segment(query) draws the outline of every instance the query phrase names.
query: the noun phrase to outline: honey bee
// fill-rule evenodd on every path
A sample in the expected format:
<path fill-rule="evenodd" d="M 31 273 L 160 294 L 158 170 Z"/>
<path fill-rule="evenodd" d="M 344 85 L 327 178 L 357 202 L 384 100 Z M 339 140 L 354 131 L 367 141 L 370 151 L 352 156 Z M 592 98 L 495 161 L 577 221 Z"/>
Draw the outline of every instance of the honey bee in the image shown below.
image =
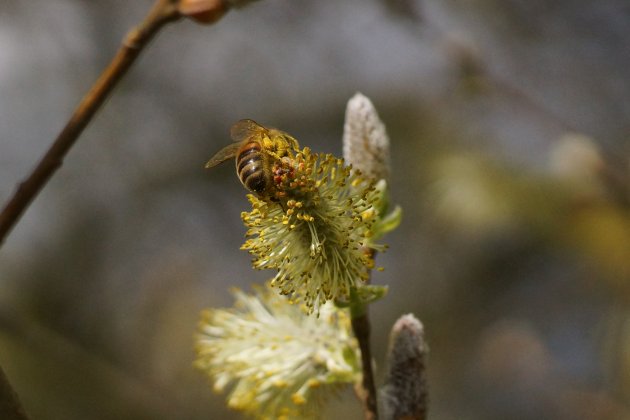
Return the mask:
<path fill-rule="evenodd" d="M 286 133 L 276 129 L 265 127 L 249 119 L 243 119 L 234 124 L 231 129 L 231 137 L 234 142 L 220 150 L 207 162 L 205 168 L 211 168 L 235 156 L 236 171 L 241 183 L 250 191 L 263 198 L 273 198 L 274 192 L 274 165 L 290 156 L 291 151 L 298 151 L 299 145 L 296 139 Z"/>

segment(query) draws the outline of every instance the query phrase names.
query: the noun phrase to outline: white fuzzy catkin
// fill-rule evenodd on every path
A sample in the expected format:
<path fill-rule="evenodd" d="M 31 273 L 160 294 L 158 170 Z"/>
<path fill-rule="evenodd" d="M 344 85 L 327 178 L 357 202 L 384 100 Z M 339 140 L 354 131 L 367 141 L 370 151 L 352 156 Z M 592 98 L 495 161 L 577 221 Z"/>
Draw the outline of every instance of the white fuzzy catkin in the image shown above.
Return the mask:
<path fill-rule="evenodd" d="M 256 288 L 252 295 L 238 290 L 233 291 L 236 301 L 232 308 L 222 309 L 213 308 L 203 311 L 196 342 L 197 359 L 194 364 L 213 380 L 215 392 L 227 392 L 228 407 L 243 411 L 259 419 L 295 419 L 314 418 L 324 401 L 346 384 L 355 383 L 360 375 L 360 356 L 357 342 L 352 335 L 349 314 L 331 303 L 322 306 L 319 317 L 307 316 L 299 305 L 292 304 L 268 285 Z"/>
<path fill-rule="evenodd" d="M 343 155 L 347 164 L 352 164 L 353 168 L 358 169 L 366 175 L 376 180 L 388 179 L 390 163 L 389 148 L 389 139 L 386 129 L 370 99 L 358 92 L 347 102 L 343 138 Z"/>
<path fill-rule="evenodd" d="M 426 419 L 427 403 L 427 388 L 425 358 L 428 351 L 428 347 L 424 339 L 424 331 L 421 322 L 412 314 L 407 314 L 399 318 L 392 328 L 388 358 L 388 369 L 385 384 L 381 390 L 380 394 L 383 411 L 383 419 L 388 420 L 404 419 L 409 420 L 422 420 Z"/>

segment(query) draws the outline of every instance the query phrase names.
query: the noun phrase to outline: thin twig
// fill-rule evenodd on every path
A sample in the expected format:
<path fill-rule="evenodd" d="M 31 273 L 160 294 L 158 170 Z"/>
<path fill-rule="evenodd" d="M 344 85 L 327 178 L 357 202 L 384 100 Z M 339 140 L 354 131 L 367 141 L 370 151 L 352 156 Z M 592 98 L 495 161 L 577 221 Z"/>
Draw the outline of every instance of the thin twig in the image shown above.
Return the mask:
<path fill-rule="evenodd" d="M 62 165 L 64 157 L 113 89 L 130 67 L 146 45 L 165 24 L 180 17 L 175 0 L 157 0 L 143 21 L 128 33 L 116 55 L 79 104 L 61 132 L 27 179 L 21 183 L 0 214 L 0 247 L 4 242 L 6 237 L 29 205 L 57 169 Z M 22 420 L 27 419 L 14 391 L 0 368 L 0 418 Z"/>
<path fill-rule="evenodd" d="M 167 23 L 178 19 L 180 14 L 177 8 L 177 0 L 157 0 L 143 21 L 128 33 L 124 39 L 118 52 L 79 104 L 68 122 L 31 174 L 21 183 L 0 214 L 0 246 L 26 209 L 53 174 L 62 164 L 65 156 L 97 111 L 102 105 L 112 90 L 121 79 L 147 44 L 160 29 Z"/>

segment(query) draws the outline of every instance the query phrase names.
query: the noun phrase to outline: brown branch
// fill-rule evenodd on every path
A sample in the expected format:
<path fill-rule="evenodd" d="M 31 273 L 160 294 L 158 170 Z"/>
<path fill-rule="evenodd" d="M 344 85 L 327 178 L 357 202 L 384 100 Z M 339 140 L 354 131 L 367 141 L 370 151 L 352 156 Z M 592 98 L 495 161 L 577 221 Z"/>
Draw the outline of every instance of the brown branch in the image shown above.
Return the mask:
<path fill-rule="evenodd" d="M 166 23 L 176 20 L 181 16 L 177 7 L 177 0 L 157 0 L 143 21 L 128 33 L 124 39 L 118 52 L 79 104 L 66 125 L 30 175 L 21 183 L 0 214 L 0 246 L 26 209 L 32 201 L 58 168 L 62 165 L 64 157 L 105 100 L 130 67 L 147 44 L 153 37 Z"/>
<path fill-rule="evenodd" d="M 143 21 L 128 33 L 124 39 L 121 47 L 113 59 L 78 105 L 68 122 L 28 178 L 21 183 L 0 214 L 0 246 L 26 209 L 53 174 L 62 164 L 65 156 L 89 122 L 150 40 L 165 24 L 180 17 L 176 0 L 157 0 Z M 0 368 L 0 418 L 5 419 L 26 420 L 26 416 L 13 389 Z"/>
<path fill-rule="evenodd" d="M 1 368 L 0 369 L 0 418 L 8 420 L 27 420 L 27 417 L 20 403 L 16 393 L 11 386 Z"/>

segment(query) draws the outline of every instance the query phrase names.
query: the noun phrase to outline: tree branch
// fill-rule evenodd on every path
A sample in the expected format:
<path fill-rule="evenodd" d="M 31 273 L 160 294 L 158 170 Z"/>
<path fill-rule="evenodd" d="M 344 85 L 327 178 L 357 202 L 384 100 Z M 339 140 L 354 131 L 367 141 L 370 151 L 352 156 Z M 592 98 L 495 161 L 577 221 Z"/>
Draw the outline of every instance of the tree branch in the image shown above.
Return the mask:
<path fill-rule="evenodd" d="M 68 122 L 28 178 L 21 183 L 0 214 L 0 246 L 26 209 L 58 168 L 62 165 L 64 157 L 95 114 L 147 44 L 166 23 L 176 20 L 181 16 L 177 6 L 177 0 L 157 0 L 143 21 L 129 32 L 122 42 L 120 49 L 110 63 L 78 105 Z"/>
<path fill-rule="evenodd" d="M 27 417 L 20 403 L 16 393 L 11 386 L 1 368 L 0 369 L 0 418 L 8 420 L 27 420 Z"/>

